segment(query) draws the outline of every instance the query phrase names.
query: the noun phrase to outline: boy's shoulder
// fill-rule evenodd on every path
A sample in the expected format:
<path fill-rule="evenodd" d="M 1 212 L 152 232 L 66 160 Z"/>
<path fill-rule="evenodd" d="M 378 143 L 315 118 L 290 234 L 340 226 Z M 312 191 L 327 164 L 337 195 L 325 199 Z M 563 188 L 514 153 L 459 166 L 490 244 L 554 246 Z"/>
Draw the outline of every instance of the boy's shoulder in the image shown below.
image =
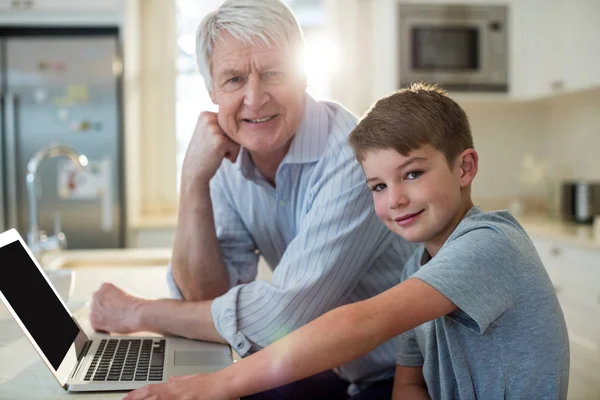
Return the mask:
<path fill-rule="evenodd" d="M 516 238 L 520 239 L 524 236 L 528 236 L 526 232 L 513 215 L 507 210 L 499 210 L 487 212 L 482 212 L 479 207 L 473 206 L 467 213 L 459 223 L 446 242 L 447 244 L 468 233 L 473 240 L 476 240 L 478 235 L 500 235 L 511 241 Z"/>

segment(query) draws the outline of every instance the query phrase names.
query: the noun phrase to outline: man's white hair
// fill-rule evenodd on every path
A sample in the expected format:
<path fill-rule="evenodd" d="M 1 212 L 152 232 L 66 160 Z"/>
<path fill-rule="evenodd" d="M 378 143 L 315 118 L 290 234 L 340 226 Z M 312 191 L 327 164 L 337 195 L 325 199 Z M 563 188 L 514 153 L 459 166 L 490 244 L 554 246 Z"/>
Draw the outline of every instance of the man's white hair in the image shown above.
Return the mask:
<path fill-rule="evenodd" d="M 261 45 L 283 47 L 289 47 L 299 54 L 303 46 L 302 31 L 292 11 L 287 4 L 280 0 L 226 0 L 219 8 L 204 17 L 197 29 L 196 36 L 196 58 L 198 71 L 202 76 L 209 91 L 213 90 L 210 64 L 212 51 L 220 33 L 226 32 L 247 45 Z"/>

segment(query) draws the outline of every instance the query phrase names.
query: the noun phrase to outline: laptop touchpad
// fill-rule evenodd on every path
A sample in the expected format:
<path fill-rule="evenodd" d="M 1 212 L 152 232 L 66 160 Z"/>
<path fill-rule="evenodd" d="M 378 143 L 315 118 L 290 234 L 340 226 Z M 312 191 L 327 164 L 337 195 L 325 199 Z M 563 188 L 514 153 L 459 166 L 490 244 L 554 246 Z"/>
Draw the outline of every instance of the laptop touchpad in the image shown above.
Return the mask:
<path fill-rule="evenodd" d="M 227 365 L 228 361 L 222 351 L 175 351 L 174 364 L 176 366 L 192 366 L 215 365 Z"/>

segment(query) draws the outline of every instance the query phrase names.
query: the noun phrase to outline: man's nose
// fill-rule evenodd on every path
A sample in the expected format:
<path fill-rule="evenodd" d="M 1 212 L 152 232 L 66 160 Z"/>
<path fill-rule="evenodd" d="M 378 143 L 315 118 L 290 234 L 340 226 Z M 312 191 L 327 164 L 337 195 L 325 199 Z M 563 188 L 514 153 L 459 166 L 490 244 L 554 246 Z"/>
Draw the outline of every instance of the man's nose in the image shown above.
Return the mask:
<path fill-rule="evenodd" d="M 269 96 L 264 83 L 258 78 L 251 77 L 248 81 L 246 85 L 246 89 L 244 101 L 244 104 L 250 108 L 256 110 L 260 109 L 264 104 L 268 102 Z"/>

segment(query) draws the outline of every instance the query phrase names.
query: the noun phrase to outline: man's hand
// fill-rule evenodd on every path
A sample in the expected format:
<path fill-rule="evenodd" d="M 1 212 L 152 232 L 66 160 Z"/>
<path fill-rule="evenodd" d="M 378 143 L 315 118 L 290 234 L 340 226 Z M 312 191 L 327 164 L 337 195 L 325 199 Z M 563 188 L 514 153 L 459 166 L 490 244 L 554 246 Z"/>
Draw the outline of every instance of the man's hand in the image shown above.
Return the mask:
<path fill-rule="evenodd" d="M 237 159 L 238 154 L 240 150 L 240 145 L 229 138 L 221 128 L 218 122 L 218 118 L 216 113 L 205 111 L 200 114 L 193 134 L 188 146 L 184 160 L 182 171 L 185 177 L 202 182 L 207 184 L 217 171 L 223 159 L 226 158 L 233 162 Z"/>
<path fill-rule="evenodd" d="M 109 283 L 103 283 L 99 290 L 94 293 L 92 297 L 90 319 L 93 329 L 97 331 L 109 332 L 130 333 L 142 330 L 139 312 L 139 306 L 146 301 L 129 294 Z"/>
<path fill-rule="evenodd" d="M 218 382 L 213 378 L 213 374 L 206 375 L 202 374 L 197 374 L 178 377 L 171 377 L 168 383 L 158 384 L 151 384 L 129 393 L 124 400 L 189 400 L 228 400 L 231 398 L 219 392 L 227 385 L 223 382 Z"/>

